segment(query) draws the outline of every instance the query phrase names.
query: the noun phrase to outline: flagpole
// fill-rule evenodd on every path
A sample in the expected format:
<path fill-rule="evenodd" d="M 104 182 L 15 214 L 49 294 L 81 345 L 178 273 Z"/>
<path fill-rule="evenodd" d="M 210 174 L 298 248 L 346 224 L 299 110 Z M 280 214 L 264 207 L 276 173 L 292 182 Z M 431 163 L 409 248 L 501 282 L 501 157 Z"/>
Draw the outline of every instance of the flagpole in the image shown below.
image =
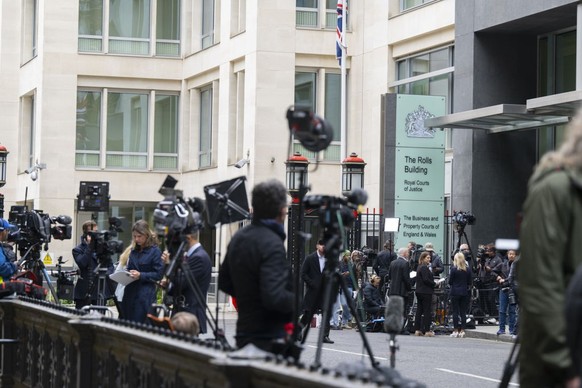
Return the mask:
<path fill-rule="evenodd" d="M 347 142 L 346 119 L 346 59 L 347 55 L 346 22 L 348 9 L 347 8 L 347 0 L 342 0 L 342 24 L 341 65 L 341 88 L 340 111 L 340 133 L 341 137 L 340 156 L 340 161 L 347 157 L 346 146 Z"/>

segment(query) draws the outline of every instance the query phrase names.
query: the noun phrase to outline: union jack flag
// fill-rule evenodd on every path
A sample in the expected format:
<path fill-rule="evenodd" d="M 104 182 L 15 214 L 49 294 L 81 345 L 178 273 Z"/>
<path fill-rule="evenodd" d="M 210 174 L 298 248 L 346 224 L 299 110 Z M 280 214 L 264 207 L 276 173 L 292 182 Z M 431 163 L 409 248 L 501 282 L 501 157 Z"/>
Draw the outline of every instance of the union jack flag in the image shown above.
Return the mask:
<path fill-rule="evenodd" d="M 343 35 L 342 26 L 343 18 L 344 2 L 347 3 L 347 0 L 338 0 L 337 5 L 337 15 L 336 38 L 336 57 L 341 67 L 342 53 L 342 48 L 345 48 L 344 33 Z M 347 6 L 346 4 L 346 9 L 347 11 Z"/>

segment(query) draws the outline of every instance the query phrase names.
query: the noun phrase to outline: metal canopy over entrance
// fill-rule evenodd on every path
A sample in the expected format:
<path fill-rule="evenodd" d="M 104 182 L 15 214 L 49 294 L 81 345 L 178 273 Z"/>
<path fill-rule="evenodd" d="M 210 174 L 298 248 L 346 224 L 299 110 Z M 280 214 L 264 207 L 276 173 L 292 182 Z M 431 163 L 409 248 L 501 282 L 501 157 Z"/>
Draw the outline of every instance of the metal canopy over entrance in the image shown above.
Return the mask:
<path fill-rule="evenodd" d="M 455 128 L 484 130 L 490 133 L 495 133 L 538 128 L 546 126 L 552 126 L 567 123 L 581 105 L 582 97 L 582 90 L 570 92 L 526 100 L 526 105 L 514 104 L 501 104 L 448 115 L 425 120 L 425 128 Z"/>

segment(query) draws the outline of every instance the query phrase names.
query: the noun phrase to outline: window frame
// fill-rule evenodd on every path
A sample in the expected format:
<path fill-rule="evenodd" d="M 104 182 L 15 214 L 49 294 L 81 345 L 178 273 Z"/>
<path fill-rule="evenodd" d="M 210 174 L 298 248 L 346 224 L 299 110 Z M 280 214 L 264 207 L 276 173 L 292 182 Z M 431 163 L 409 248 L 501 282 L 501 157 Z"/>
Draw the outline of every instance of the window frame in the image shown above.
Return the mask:
<path fill-rule="evenodd" d="M 179 166 L 180 102 L 180 92 L 174 92 L 151 90 L 136 90 L 109 88 L 92 88 L 78 87 L 77 96 L 83 92 L 100 93 L 99 122 L 99 150 L 79 150 L 76 143 L 75 150 L 75 168 L 79 170 L 92 170 L 96 169 L 112 171 L 154 171 L 158 172 L 169 171 L 173 172 L 178 171 Z M 146 102 L 139 107 L 139 109 L 147 109 L 146 113 L 140 111 L 140 120 L 145 120 L 145 132 L 139 136 L 145 137 L 145 149 L 125 151 L 112 150 L 108 144 L 111 120 L 114 119 L 109 111 L 109 101 L 112 94 L 119 94 L 126 97 L 131 96 L 145 96 Z M 171 136 L 175 137 L 175 153 L 161 153 L 155 152 L 156 142 L 156 105 L 158 96 L 175 96 L 176 113 L 174 120 L 174 125 L 168 126 L 172 132 Z M 143 165 L 122 162 L 121 165 L 111 165 L 111 159 L 119 156 L 122 160 L 129 158 L 138 161 L 140 157 L 144 160 Z M 98 165 L 84 165 L 79 162 L 84 156 L 98 154 Z M 116 113 L 123 119 L 123 114 L 137 114 L 134 110 Z M 165 165 L 159 166 L 157 162 L 161 156 L 167 160 Z M 174 167 L 168 167 L 167 162 L 172 157 L 174 161 Z M 76 136 L 81 128 L 76 126 Z"/>
<path fill-rule="evenodd" d="M 424 81 L 429 82 L 429 88 L 431 80 L 436 81 L 439 77 L 446 76 L 448 80 L 446 100 L 446 110 L 447 114 L 452 112 L 453 101 L 454 97 L 453 93 L 454 85 L 454 44 L 450 44 L 432 49 L 411 54 L 407 56 L 395 59 L 395 67 L 396 81 L 390 83 L 389 88 L 394 90 L 400 94 L 413 94 L 409 88 L 416 83 Z M 448 65 L 435 70 L 431 71 L 431 54 L 447 50 Z M 428 71 L 417 75 L 411 75 L 411 62 L 424 56 L 428 56 Z M 452 130 L 449 128 L 445 128 L 445 147 L 452 150 Z M 405 64 L 406 76 L 400 75 L 400 64 Z M 423 95 L 433 95 L 429 93 Z M 403 87 L 405 90 L 401 91 Z"/>
<path fill-rule="evenodd" d="M 339 80 L 341 84 L 341 75 L 339 70 L 323 68 L 309 68 L 299 67 L 295 69 L 295 77 L 294 92 L 296 95 L 296 90 L 297 86 L 296 82 L 298 73 L 307 74 L 313 74 L 314 85 L 312 93 L 313 99 L 311 107 L 315 113 L 322 117 L 326 118 L 326 108 L 328 101 L 326 93 L 327 87 L 328 75 L 332 74 L 336 75 L 340 75 Z M 293 152 L 297 151 L 307 158 L 312 161 L 341 162 L 341 146 L 345 139 L 341 139 L 341 133 L 340 128 L 334 128 L 334 135 L 339 134 L 340 140 L 332 140 L 328 147 L 324 150 L 317 153 L 309 151 L 302 146 L 298 140 L 293 139 Z M 305 103 L 297 102 L 295 94 L 294 98 L 294 104 L 306 105 Z M 346 85 L 349 85 L 349 70 L 346 75 Z M 350 97 L 346 89 L 346 100 Z M 346 111 L 346 121 L 348 121 L 348 115 Z M 346 107 L 350 104 L 346 101 Z M 337 108 L 341 110 L 341 105 Z"/>
<path fill-rule="evenodd" d="M 147 13 L 148 22 L 147 27 L 148 32 L 146 38 L 140 37 L 138 38 L 134 37 L 114 36 L 111 32 L 112 15 L 111 6 L 111 1 L 122 1 L 120 0 L 101 0 L 101 8 L 102 12 L 101 23 L 101 35 L 88 35 L 80 33 L 82 20 L 81 9 L 81 3 L 79 3 L 79 20 L 77 32 L 78 34 L 78 39 L 77 49 L 79 53 L 86 54 L 108 54 L 130 56 L 163 57 L 180 58 L 182 49 L 182 31 L 181 19 L 183 11 L 183 1 L 179 0 L 176 9 L 177 14 L 173 15 L 174 23 L 179 24 L 175 28 L 178 35 L 178 40 L 158 38 L 158 34 L 157 27 L 159 15 L 157 11 L 157 7 L 160 0 L 143 0 L 149 9 Z"/>

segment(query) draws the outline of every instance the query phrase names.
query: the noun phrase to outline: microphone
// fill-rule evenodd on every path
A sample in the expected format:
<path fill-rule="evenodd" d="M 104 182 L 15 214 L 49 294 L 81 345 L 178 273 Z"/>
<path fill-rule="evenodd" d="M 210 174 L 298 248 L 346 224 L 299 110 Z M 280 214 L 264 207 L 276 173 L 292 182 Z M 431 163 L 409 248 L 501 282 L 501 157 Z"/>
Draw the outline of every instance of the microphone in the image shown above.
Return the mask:
<path fill-rule="evenodd" d="M 404 319 L 403 315 L 404 311 L 404 300 L 402 296 L 394 295 L 390 296 L 387 304 L 385 310 L 384 331 L 390 334 L 399 334 L 402 330 L 404 323 Z"/>

